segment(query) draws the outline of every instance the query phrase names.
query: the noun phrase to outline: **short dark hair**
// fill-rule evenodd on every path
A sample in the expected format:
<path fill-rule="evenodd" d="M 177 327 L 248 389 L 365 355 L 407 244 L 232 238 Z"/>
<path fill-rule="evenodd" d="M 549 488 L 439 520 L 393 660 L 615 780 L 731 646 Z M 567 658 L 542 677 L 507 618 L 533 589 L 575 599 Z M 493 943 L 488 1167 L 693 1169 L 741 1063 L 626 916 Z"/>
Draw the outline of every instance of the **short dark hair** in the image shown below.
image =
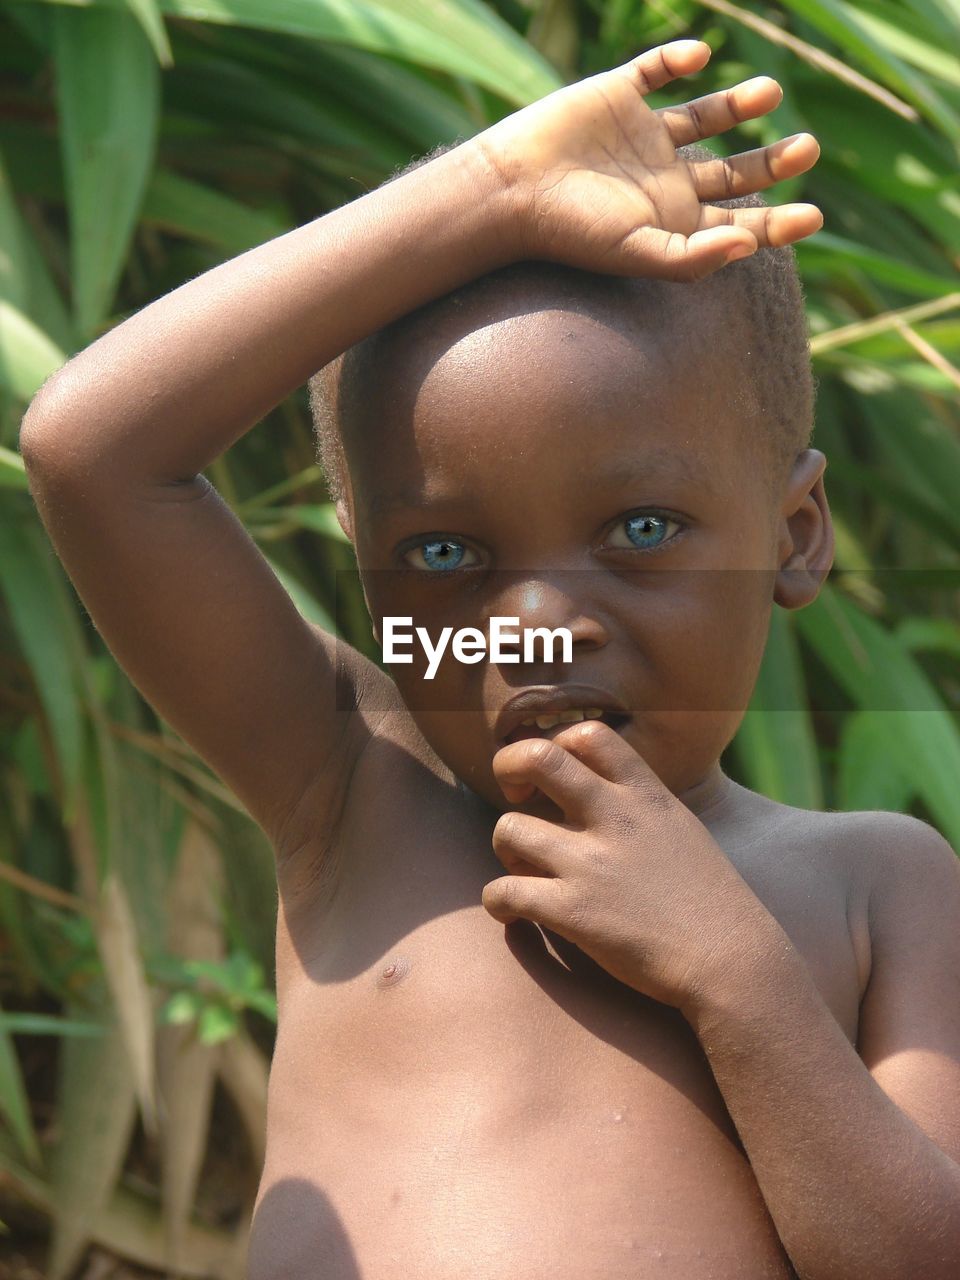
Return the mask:
<path fill-rule="evenodd" d="M 759 420 L 768 426 L 767 446 L 774 477 L 779 480 L 800 451 L 808 446 L 813 428 L 815 381 L 811 367 L 803 293 L 792 246 L 758 249 L 753 255 L 724 267 L 696 284 L 679 285 L 648 278 L 630 280 L 647 305 L 663 295 L 663 289 L 707 290 L 725 309 L 725 329 L 737 326 L 737 338 L 749 374 Z M 357 412 L 369 382 L 369 361 L 376 353 L 377 339 L 388 332 L 398 334 L 410 318 L 408 314 L 360 341 L 315 373 L 308 382 L 310 408 L 317 445 L 317 457 L 333 502 L 344 497 L 347 468 L 340 423 L 347 411 Z M 621 278 L 587 272 L 555 262 L 540 260 L 514 263 L 469 282 L 416 310 L 419 314 L 442 303 L 457 302 L 479 287 L 509 287 L 509 282 L 524 274 L 544 282 L 563 282 L 567 288 L 579 276 L 581 284 L 611 289 L 610 282 Z M 460 145 L 463 139 L 439 145 L 391 173 L 381 187 Z M 764 207 L 766 203 L 758 194 L 713 202 L 723 208 Z M 677 149 L 685 160 L 708 160 L 714 154 L 697 143 Z"/>

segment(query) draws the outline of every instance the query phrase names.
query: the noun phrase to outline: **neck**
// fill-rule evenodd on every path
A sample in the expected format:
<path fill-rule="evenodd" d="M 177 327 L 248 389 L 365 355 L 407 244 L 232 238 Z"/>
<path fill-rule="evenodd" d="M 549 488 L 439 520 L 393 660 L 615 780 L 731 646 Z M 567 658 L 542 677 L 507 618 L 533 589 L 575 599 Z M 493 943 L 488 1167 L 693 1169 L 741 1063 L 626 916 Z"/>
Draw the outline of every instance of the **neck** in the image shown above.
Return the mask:
<path fill-rule="evenodd" d="M 725 808 L 733 790 L 734 784 L 723 772 L 717 760 L 700 780 L 688 787 L 681 789 L 677 794 L 678 799 L 703 822 L 707 823 L 709 818 L 719 816 L 721 810 Z"/>

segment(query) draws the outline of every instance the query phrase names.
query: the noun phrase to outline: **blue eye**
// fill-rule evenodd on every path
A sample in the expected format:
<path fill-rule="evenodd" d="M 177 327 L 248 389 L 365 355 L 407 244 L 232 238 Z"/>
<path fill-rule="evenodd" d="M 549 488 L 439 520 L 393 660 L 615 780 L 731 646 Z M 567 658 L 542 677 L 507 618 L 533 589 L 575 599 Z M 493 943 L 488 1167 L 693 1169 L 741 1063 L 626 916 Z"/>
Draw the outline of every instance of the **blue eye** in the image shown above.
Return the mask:
<path fill-rule="evenodd" d="M 420 555 L 424 564 L 414 566 L 418 568 L 425 567 L 430 570 L 442 571 L 460 568 L 468 549 L 461 543 L 453 539 L 443 538 L 422 543 L 405 553 L 405 558 L 415 555 Z"/>
<path fill-rule="evenodd" d="M 623 530 L 630 543 L 612 544 L 622 546 L 628 545 L 642 550 L 655 548 L 667 540 L 670 526 L 680 529 L 680 522 L 666 516 L 650 513 L 643 513 L 626 518 L 617 527 L 616 534 Z"/>

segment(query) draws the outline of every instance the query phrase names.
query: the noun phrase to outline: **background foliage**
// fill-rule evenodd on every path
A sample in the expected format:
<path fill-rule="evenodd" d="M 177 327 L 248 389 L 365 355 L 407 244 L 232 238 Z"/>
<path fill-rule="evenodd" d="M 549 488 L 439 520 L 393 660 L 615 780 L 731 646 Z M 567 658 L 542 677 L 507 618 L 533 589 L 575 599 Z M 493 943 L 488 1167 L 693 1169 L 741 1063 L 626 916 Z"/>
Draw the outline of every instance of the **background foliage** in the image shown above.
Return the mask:
<path fill-rule="evenodd" d="M 826 229 L 799 249 L 820 392 L 816 444 L 825 451 L 838 536 L 837 570 L 813 608 L 777 616 L 753 706 L 724 763 L 735 778 L 781 800 L 809 807 L 906 809 L 929 819 L 960 848 L 960 643 L 955 582 L 960 531 L 960 373 L 960 193 L 956 179 L 960 132 L 958 0 L 800 0 L 743 6 L 720 0 L 234 0 L 0 1 L 0 1212 L 24 1253 L 49 1246 L 43 1272 L 54 1280 L 92 1266 L 90 1246 L 172 1274 L 241 1276 L 246 1227 L 262 1161 L 266 1074 L 275 1014 L 271 975 L 275 904 L 271 850 L 234 798 L 142 700 L 107 651 L 59 566 L 33 508 L 16 446 L 21 415 L 33 392 L 66 358 L 133 311 L 219 262 L 358 196 L 437 142 L 464 138 L 560 85 L 623 62 L 644 48 L 683 34 L 706 38 L 715 53 L 695 92 L 769 72 L 785 89 L 782 108 L 712 147 L 758 145 L 802 129 L 819 136 L 823 159 L 812 174 L 776 187 L 772 200 L 811 199 L 825 211 Z M 302 388 L 208 470 L 304 613 L 332 627 L 334 571 L 352 563 L 325 499 Z M 359 597 L 342 612 L 346 638 L 375 657 Z M 657 97 L 660 104 L 690 96 L 682 82 Z"/>

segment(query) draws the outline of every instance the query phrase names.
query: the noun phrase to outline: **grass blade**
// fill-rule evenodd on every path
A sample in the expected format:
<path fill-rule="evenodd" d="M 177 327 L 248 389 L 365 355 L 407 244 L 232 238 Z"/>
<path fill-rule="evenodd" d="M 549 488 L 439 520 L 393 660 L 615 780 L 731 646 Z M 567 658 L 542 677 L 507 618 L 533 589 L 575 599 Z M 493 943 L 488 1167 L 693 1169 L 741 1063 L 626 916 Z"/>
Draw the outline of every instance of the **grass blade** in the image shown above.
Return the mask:
<path fill-rule="evenodd" d="M 11 1015 L 4 1014 L 0 1008 L 0 1116 L 4 1119 L 15 1139 L 24 1157 L 32 1168 L 39 1170 L 42 1166 L 42 1159 L 31 1117 L 29 1103 L 11 1033 L 16 1027 L 10 1024 Z"/>
<path fill-rule="evenodd" d="M 155 57 L 138 21 L 127 12 L 97 6 L 84 9 L 61 7 L 55 11 L 54 42 L 60 126 L 69 210 L 74 312 L 78 329 L 85 339 L 93 338 L 110 307 L 127 254 L 154 154 L 159 102 L 159 74 Z"/>
<path fill-rule="evenodd" d="M 144 197 L 141 219 L 146 223 L 216 246 L 229 255 L 236 255 L 290 230 L 291 225 L 266 212 L 253 209 L 209 187 L 159 167 L 152 175 Z"/>
<path fill-rule="evenodd" d="M 72 327 L 67 311 L 30 227 L 21 216 L 3 157 L 0 154 L 0 297 L 28 318 L 54 347 L 72 350 L 74 345 Z"/>
<path fill-rule="evenodd" d="M 206 1146 L 218 1057 L 217 1049 L 199 1042 L 194 1025 L 161 1027 L 158 1034 L 158 1081 L 164 1105 L 161 1128 L 161 1177 L 168 1265 L 177 1268 L 186 1257 L 186 1235 Z M 176 871 L 168 892 L 168 952 L 186 959 L 217 962 L 225 959 L 226 949 L 219 917 L 219 898 L 224 876 L 218 847 L 199 824 L 190 818 L 185 826 Z"/>
<path fill-rule="evenodd" d="M 0 521 L 0 592 L 5 600 L 12 627 L 31 672 L 56 748 L 66 800 L 73 806 L 81 782 L 85 749 L 83 723 L 74 652 L 64 621 L 64 588 L 52 559 L 50 549 L 36 523 L 22 519 L 16 518 Z"/>
<path fill-rule="evenodd" d="M 66 354 L 21 311 L 9 302 L 0 297 L 0 384 L 25 405 L 49 376 L 64 364 L 67 358 Z"/>
<path fill-rule="evenodd" d="M 125 4 L 139 23 L 148 39 L 161 66 L 166 67 L 173 65 L 173 58 L 161 15 L 155 0 L 124 0 Z"/>
<path fill-rule="evenodd" d="M 897 639 L 826 583 L 816 603 L 797 613 L 798 628 L 860 711 L 878 714 L 897 713 L 888 737 L 896 762 L 913 794 L 923 798 L 947 839 L 956 847 L 960 847 L 960 801 L 955 780 L 960 776 L 960 729 L 921 667 Z"/>
<path fill-rule="evenodd" d="M 63 1280 L 71 1273 L 90 1237 L 91 1226 L 109 1201 L 118 1180 L 135 1121 L 136 1107 L 133 1077 L 120 1027 L 110 1022 L 109 999 L 102 991 L 95 1001 L 105 1030 L 100 1038 L 69 1038 L 61 1046 L 58 1098 L 59 1141 L 50 1162 L 54 1227 L 46 1272 L 49 1280 Z M 78 1004 L 67 1008 L 67 1018 L 82 1020 L 91 1010 Z"/>
<path fill-rule="evenodd" d="M 0 445 L 0 488 L 14 489 L 28 491 L 29 485 L 22 459 L 19 454 Z"/>
<path fill-rule="evenodd" d="M 781 803 L 814 809 L 822 807 L 823 795 L 817 752 L 799 653 L 791 619 L 783 610 L 774 606 L 769 636 L 754 693 L 733 745 L 751 787 Z"/>
<path fill-rule="evenodd" d="M 914 786 L 900 764 L 903 740 L 909 729 L 902 718 L 910 713 L 865 710 L 850 715 L 844 723 L 840 737 L 837 780 L 839 805 L 845 809 L 906 811 L 914 793 Z"/>
<path fill-rule="evenodd" d="M 101 882 L 89 806 L 85 795 L 81 793 L 77 814 L 69 833 L 70 848 L 77 871 L 80 890 L 90 916 L 107 986 L 113 999 L 125 1055 L 136 1095 L 139 1099 L 145 1131 L 153 1138 L 158 1130 L 155 1069 L 155 1019 L 153 993 L 146 979 L 137 927 L 127 893 L 117 873 L 115 860 L 111 862 Z"/>
<path fill-rule="evenodd" d="M 511 103 L 524 106 L 564 84 L 555 69 L 489 7 L 476 0 L 159 0 L 159 8 L 166 14 L 214 23 L 253 27 L 341 43 L 403 59 L 465 77 L 496 92 Z"/>

